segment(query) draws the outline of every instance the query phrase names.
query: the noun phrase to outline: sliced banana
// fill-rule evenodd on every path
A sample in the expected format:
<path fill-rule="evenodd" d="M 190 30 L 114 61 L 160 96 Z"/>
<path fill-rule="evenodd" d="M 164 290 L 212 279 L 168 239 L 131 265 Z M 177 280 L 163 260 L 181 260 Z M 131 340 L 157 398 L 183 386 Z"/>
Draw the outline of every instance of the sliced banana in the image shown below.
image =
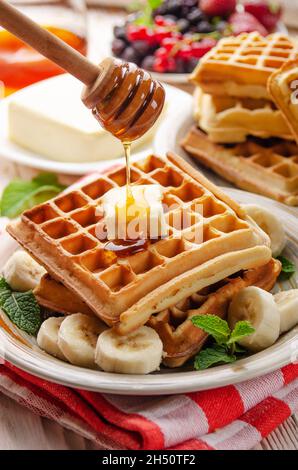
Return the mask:
<path fill-rule="evenodd" d="M 275 294 L 274 298 L 278 308 L 280 315 L 280 334 L 284 333 L 288 331 L 298 324 L 298 289 L 292 289 L 294 290 L 285 291 Z"/>
<path fill-rule="evenodd" d="M 60 327 L 58 335 L 58 345 L 64 355 L 70 363 L 81 367 L 96 368 L 95 359 L 95 350 L 98 337 L 107 327 L 98 318 L 79 313 L 77 313 L 65 318 Z"/>
<path fill-rule="evenodd" d="M 39 283 L 41 278 L 47 271 L 41 266 L 26 252 L 21 250 L 15 252 L 7 262 L 3 270 L 3 275 L 6 280 L 12 289 L 16 291 L 25 292 L 34 289 Z"/>
<path fill-rule="evenodd" d="M 44 321 L 42 324 L 37 337 L 37 343 L 40 348 L 49 354 L 62 360 L 66 361 L 66 359 L 60 348 L 58 344 L 58 334 L 60 327 L 62 323 L 65 319 L 64 317 L 51 317 Z"/>
<path fill-rule="evenodd" d="M 96 348 L 95 361 L 104 371 L 111 372 L 131 374 L 146 374 L 158 370 L 162 359 L 163 349 L 163 345 L 157 333 L 151 328 L 144 326 L 126 336 L 120 336 L 112 329 L 105 331 L 99 336 Z"/>
<path fill-rule="evenodd" d="M 238 321 L 249 321 L 256 331 L 253 334 L 239 341 L 240 345 L 254 352 L 263 350 L 273 345 L 279 337 L 280 329 L 280 316 L 278 308 L 274 300 L 273 295 L 257 287 L 252 286 L 243 289 L 234 297 L 230 305 L 228 316 L 228 323 L 232 329 Z"/>
<path fill-rule="evenodd" d="M 271 246 L 273 257 L 276 257 L 280 255 L 284 249 L 286 244 L 286 236 L 285 231 L 281 222 L 274 214 L 267 209 L 263 207 L 256 205 L 251 204 L 247 205 L 243 205 L 247 213 L 257 224 L 270 238 L 271 242 Z"/>

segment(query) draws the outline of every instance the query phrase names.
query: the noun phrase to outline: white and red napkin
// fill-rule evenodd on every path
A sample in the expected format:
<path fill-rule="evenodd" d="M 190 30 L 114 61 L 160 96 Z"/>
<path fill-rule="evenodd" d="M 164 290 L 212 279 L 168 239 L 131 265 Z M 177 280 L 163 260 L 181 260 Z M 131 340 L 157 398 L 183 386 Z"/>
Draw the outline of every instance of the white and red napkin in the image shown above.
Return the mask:
<path fill-rule="evenodd" d="M 41 416 L 51 419 L 93 441 L 107 449 L 132 449 L 221 450 L 244 450 L 251 449 L 295 412 L 298 408 L 298 365 L 290 365 L 266 376 L 236 385 L 228 386 L 212 390 L 180 395 L 153 397 L 137 397 L 108 395 L 69 388 L 42 380 L 20 370 L 8 363 L 0 365 L 0 391 Z"/>

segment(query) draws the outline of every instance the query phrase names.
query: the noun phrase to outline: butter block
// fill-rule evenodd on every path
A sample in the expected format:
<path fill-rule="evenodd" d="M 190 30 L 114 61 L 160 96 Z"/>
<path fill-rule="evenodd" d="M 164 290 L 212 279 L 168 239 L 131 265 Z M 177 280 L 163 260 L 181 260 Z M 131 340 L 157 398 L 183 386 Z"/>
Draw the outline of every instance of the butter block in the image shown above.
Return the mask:
<path fill-rule="evenodd" d="M 82 84 L 69 75 L 62 75 L 36 84 L 18 92 L 10 98 L 8 110 L 8 117 L 9 139 L 20 146 L 43 157 L 60 162 L 83 163 L 114 159 L 123 156 L 123 148 L 121 143 L 102 128 L 93 116 L 91 111 L 86 108 L 81 101 Z M 132 144 L 133 149 L 151 139 L 156 128 L 156 124 L 145 136 Z"/>
<path fill-rule="evenodd" d="M 156 184 L 151 185 L 139 185 L 127 187 L 113 188 L 103 197 L 103 205 L 102 205 L 108 240 L 127 239 L 136 239 L 139 235 L 143 238 L 155 239 L 160 237 L 164 237 L 168 235 L 167 230 L 168 230 L 163 209 L 162 200 L 162 190 L 160 186 Z"/>

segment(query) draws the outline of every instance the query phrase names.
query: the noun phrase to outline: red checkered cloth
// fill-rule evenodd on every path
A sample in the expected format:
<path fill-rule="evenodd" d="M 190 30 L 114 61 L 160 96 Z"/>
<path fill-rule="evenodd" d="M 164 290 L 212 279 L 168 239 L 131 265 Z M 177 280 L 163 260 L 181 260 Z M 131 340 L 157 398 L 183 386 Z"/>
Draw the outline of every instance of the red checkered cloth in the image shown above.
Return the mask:
<path fill-rule="evenodd" d="M 298 365 L 290 365 L 271 374 L 236 385 L 232 385 L 212 390 L 180 395 L 156 397 L 134 397 L 109 395 L 74 389 L 51 383 L 28 374 L 7 363 L 0 366 L 0 391 L 41 416 L 49 418 L 95 442 L 105 449 L 150 449 L 203 450 L 247 450 L 252 448 L 298 410 Z"/>

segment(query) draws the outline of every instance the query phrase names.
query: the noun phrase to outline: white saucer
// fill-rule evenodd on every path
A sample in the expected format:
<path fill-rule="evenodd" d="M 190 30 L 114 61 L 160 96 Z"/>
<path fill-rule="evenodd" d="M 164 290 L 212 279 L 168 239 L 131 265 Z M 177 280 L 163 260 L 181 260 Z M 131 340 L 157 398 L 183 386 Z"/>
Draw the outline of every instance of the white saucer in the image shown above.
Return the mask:
<path fill-rule="evenodd" d="M 7 115 L 9 103 L 15 94 L 0 101 L 0 157 L 9 161 L 39 170 L 71 175 L 83 175 L 97 171 L 102 171 L 109 167 L 122 161 L 122 158 L 110 160 L 102 160 L 98 162 L 71 163 L 67 162 L 61 162 L 48 159 L 42 155 L 36 154 L 25 149 L 10 141 L 8 137 L 8 122 Z M 187 93 L 165 84 L 166 96 L 166 108 L 164 117 L 161 118 L 161 124 L 168 116 L 177 114 L 183 103 L 188 97 Z M 143 157 L 147 154 L 151 152 L 151 141 L 136 149 L 133 154 L 133 159 L 138 159 Z M 60 80 L 66 80 L 70 77 L 67 75 L 62 75 L 61 77 L 48 79 L 48 82 L 55 79 L 58 86 Z M 22 93 L 22 89 L 16 93 Z"/>

